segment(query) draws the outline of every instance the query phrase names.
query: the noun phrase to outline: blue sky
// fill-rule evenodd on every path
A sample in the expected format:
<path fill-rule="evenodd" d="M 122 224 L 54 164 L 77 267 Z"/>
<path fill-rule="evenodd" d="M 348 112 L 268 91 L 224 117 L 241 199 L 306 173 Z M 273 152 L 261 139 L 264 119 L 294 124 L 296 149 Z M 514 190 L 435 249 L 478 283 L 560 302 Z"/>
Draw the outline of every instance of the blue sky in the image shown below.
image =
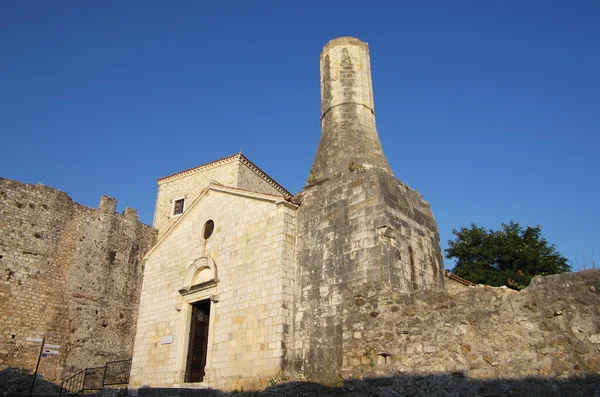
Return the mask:
<path fill-rule="evenodd" d="M 433 207 L 444 248 L 453 228 L 474 223 L 493 229 L 512 219 L 526 225 L 542 225 L 544 234 L 577 269 L 600 261 L 599 224 L 600 72 L 600 1 L 398 1 L 394 2 L 282 1 L 8 1 L 0 3 L 0 131 L 1 137 L 0 176 L 30 183 L 41 183 L 67 192 L 75 201 L 95 208 L 103 193 L 118 198 L 119 208 L 136 207 L 143 222 L 152 223 L 157 178 L 241 151 L 291 192 L 299 192 L 305 183 L 320 137 L 319 53 L 324 45 L 337 36 L 355 36 L 370 44 L 378 131 L 386 154 L 396 176 L 422 193 Z"/>

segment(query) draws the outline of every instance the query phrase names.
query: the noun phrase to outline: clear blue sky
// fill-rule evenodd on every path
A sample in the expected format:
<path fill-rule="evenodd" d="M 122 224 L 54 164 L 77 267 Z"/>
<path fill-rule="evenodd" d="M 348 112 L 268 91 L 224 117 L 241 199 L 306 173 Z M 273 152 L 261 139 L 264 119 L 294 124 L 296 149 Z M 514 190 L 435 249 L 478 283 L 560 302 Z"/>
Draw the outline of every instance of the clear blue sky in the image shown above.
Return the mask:
<path fill-rule="evenodd" d="M 103 193 L 118 198 L 119 208 L 136 207 L 143 222 L 152 223 L 157 178 L 241 151 L 294 194 L 303 188 L 320 136 L 319 53 L 330 38 L 352 35 L 370 43 L 378 128 L 383 147 L 396 176 L 421 192 L 431 204 L 438 223 L 443 248 L 452 236 L 451 230 L 473 222 L 493 229 L 512 219 L 527 225 L 542 225 L 544 234 L 576 268 L 600 259 L 600 185 L 600 1 L 477 1 L 360 2 L 344 1 L 5 1 L 0 4 L 0 129 L 1 136 L 0 177 L 52 186 L 68 193 L 76 201 L 95 208 Z"/>

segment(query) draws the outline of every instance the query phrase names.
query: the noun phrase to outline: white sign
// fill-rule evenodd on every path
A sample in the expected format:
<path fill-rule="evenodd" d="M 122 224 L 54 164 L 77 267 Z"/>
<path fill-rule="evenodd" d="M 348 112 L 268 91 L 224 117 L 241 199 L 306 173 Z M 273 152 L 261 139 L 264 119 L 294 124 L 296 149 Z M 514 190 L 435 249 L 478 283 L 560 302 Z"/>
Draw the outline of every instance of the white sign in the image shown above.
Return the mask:
<path fill-rule="evenodd" d="M 50 344 L 45 344 L 44 347 L 46 349 L 59 349 L 60 347 L 60 345 Z"/>
<path fill-rule="evenodd" d="M 166 335 L 162 337 L 161 344 L 165 345 L 166 344 L 172 344 L 174 339 L 174 336 L 172 335 Z"/>
<path fill-rule="evenodd" d="M 43 342 L 43 338 L 36 338 L 28 337 L 27 336 L 26 341 L 31 342 Z"/>
<path fill-rule="evenodd" d="M 57 355 L 59 354 L 59 351 L 57 350 L 49 350 L 45 349 L 43 352 L 44 354 L 48 354 Z"/>

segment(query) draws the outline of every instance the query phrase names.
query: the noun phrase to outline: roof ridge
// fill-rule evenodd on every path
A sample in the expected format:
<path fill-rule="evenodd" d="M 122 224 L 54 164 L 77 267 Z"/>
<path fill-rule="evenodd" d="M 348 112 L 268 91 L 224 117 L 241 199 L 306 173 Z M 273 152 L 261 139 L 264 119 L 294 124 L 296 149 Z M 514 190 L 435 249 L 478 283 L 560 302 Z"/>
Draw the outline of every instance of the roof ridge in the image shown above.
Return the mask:
<path fill-rule="evenodd" d="M 227 163 L 233 160 L 237 159 L 253 171 L 285 197 L 290 198 L 294 196 L 291 193 L 259 167 L 244 155 L 240 151 L 238 153 L 200 165 L 163 177 L 156 179 L 159 183 L 179 177 L 191 174 L 215 166 Z"/>
<path fill-rule="evenodd" d="M 207 168 L 211 166 L 217 165 L 217 163 L 224 163 L 234 159 L 240 154 L 238 153 L 219 159 L 206 163 L 202 164 L 198 166 L 187 169 L 173 174 L 158 178 L 157 181 L 158 182 L 164 181 L 178 176 L 182 176 L 185 174 L 190 174 L 201 169 Z"/>
<path fill-rule="evenodd" d="M 475 286 L 476 284 L 457 275 L 448 270 L 445 270 L 445 272 L 446 276 L 456 281 L 468 286 Z"/>
<path fill-rule="evenodd" d="M 216 181 L 212 180 L 208 184 L 184 211 L 181 216 L 176 219 L 165 231 L 160 238 L 158 238 L 155 244 L 144 254 L 143 258 L 145 261 L 148 257 L 185 218 L 190 214 L 192 209 L 196 206 L 209 190 L 220 192 L 229 192 L 226 194 L 237 194 L 229 190 L 239 191 L 243 192 L 246 197 L 252 197 L 261 200 L 260 196 L 263 196 L 262 200 L 267 200 L 276 204 L 283 202 L 294 204 L 289 202 L 285 197 L 266 193 L 262 193 L 244 189 L 224 185 Z"/>
<path fill-rule="evenodd" d="M 287 198 L 291 198 L 293 195 L 286 189 L 271 177 L 259 167 L 250 160 L 244 155 L 241 152 L 237 154 L 242 162 L 246 164 L 251 169 L 264 179 L 268 183 L 281 193 Z"/>

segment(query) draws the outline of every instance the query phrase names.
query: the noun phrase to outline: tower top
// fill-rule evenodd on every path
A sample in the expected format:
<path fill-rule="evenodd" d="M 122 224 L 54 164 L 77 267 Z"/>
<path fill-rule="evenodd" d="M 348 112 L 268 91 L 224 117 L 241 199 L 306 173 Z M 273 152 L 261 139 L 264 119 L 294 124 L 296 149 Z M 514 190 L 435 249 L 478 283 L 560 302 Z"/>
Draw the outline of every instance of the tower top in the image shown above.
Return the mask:
<path fill-rule="evenodd" d="M 316 179 L 329 178 L 337 178 L 356 170 L 375 168 L 383 169 L 391 174 L 391 169 L 386 159 L 376 130 L 372 83 L 371 77 L 369 48 L 367 44 L 356 38 L 348 37 L 340 37 L 332 40 L 324 46 L 320 59 L 321 85 L 321 123 L 322 133 L 311 171 L 311 177 Z"/>
<path fill-rule="evenodd" d="M 358 46 L 364 49 L 368 54 L 369 50 L 368 43 L 361 41 L 360 39 L 348 36 L 344 36 L 346 37 L 341 37 L 330 40 L 324 47 L 321 53 L 321 59 L 325 53 L 330 49 L 336 46 L 343 45 L 353 45 Z"/>

